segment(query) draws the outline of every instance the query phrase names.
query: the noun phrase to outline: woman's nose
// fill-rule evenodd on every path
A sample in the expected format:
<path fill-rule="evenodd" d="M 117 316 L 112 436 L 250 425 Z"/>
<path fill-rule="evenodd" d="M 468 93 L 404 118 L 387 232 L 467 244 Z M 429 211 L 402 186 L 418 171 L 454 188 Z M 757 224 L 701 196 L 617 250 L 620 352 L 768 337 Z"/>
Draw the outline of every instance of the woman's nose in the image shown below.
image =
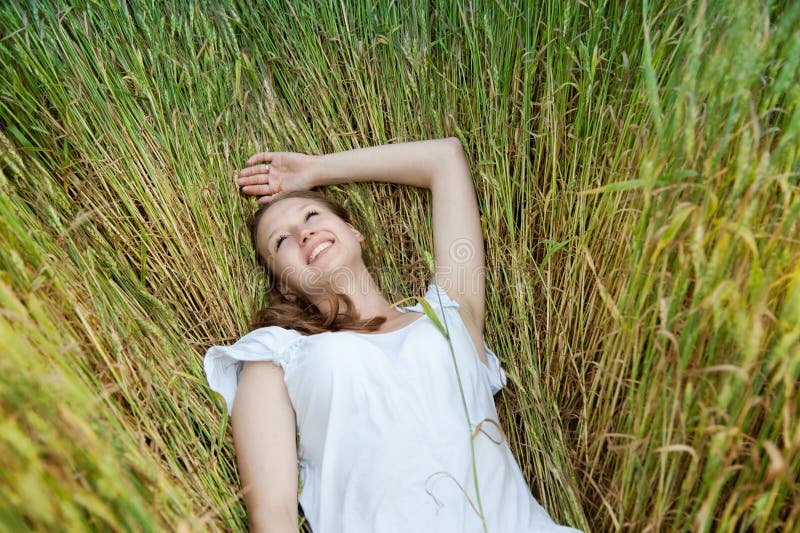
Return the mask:
<path fill-rule="evenodd" d="M 303 244 L 307 241 L 309 237 L 313 236 L 315 232 L 311 230 L 304 230 L 302 234 L 301 241 Z"/>

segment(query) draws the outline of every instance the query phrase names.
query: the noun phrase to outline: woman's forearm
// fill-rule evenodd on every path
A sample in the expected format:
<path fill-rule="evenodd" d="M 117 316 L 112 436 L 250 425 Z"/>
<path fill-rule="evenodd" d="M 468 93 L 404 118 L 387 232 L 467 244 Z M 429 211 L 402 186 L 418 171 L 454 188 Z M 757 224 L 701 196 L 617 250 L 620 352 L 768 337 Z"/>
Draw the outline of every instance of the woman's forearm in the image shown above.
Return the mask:
<path fill-rule="evenodd" d="M 320 186 L 365 181 L 380 181 L 432 189 L 439 178 L 447 174 L 452 166 L 462 163 L 463 153 L 460 142 L 457 138 L 448 138 L 384 145 L 316 156 L 312 173 L 313 186 Z"/>

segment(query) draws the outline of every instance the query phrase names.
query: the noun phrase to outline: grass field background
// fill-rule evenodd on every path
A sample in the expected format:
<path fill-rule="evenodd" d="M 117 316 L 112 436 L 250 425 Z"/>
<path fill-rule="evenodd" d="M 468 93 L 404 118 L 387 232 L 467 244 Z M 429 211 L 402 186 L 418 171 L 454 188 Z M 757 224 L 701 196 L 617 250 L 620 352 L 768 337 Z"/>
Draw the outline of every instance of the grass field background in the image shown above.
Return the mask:
<path fill-rule="evenodd" d="M 496 400 L 502 425 L 533 493 L 557 521 L 591 531 L 792 531 L 800 527 L 798 389 L 800 366 L 800 3 L 739 1 L 587 2 L 172 2 L 4 2 L 0 10 L 0 467 L 0 524 L 4 530 L 242 530 L 246 527 L 228 422 L 202 374 L 202 356 L 208 346 L 238 339 L 266 286 L 253 261 L 243 221 L 256 203 L 239 195 L 233 177 L 249 155 L 264 149 L 319 153 L 384 143 L 453 135 L 460 137 L 471 165 L 482 214 L 487 256 L 487 340 L 499 355 L 510 382 Z M 427 279 L 425 252 L 432 249 L 427 193 L 383 184 L 358 184 L 329 190 L 349 207 L 368 238 L 379 281 L 393 299 L 423 294 Z"/>

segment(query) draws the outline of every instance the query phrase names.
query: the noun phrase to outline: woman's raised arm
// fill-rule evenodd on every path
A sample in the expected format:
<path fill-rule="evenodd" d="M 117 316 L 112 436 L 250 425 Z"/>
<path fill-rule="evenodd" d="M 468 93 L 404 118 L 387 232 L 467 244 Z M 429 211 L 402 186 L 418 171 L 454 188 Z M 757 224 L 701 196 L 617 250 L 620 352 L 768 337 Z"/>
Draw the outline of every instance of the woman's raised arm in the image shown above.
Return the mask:
<path fill-rule="evenodd" d="M 259 202 L 267 202 L 284 192 L 321 186 L 362 181 L 379 181 L 428 188 L 432 191 L 432 209 L 436 282 L 445 289 L 449 296 L 460 303 L 460 312 L 476 345 L 480 359 L 486 363 L 482 340 L 485 309 L 485 268 L 484 245 L 475 190 L 461 143 L 456 137 L 385 145 L 315 156 L 289 152 L 264 152 L 253 155 L 247 162 L 248 166 L 240 172 L 239 183 L 244 193 L 260 196 Z"/>

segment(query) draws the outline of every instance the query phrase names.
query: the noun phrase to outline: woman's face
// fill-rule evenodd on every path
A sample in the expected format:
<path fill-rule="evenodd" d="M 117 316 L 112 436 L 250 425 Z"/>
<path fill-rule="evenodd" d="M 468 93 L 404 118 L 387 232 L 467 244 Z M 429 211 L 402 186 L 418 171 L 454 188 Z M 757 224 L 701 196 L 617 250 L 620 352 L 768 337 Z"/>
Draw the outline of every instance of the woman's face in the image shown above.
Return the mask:
<path fill-rule="evenodd" d="M 257 242 L 258 250 L 277 280 L 279 290 L 291 300 L 298 293 L 306 295 L 321 294 L 320 290 L 333 282 L 348 281 L 341 276 L 353 277 L 363 265 L 361 250 L 362 235 L 351 225 L 345 222 L 320 203 L 312 199 L 290 198 L 285 200 L 277 200 L 275 204 L 269 207 L 259 221 L 257 232 Z"/>

